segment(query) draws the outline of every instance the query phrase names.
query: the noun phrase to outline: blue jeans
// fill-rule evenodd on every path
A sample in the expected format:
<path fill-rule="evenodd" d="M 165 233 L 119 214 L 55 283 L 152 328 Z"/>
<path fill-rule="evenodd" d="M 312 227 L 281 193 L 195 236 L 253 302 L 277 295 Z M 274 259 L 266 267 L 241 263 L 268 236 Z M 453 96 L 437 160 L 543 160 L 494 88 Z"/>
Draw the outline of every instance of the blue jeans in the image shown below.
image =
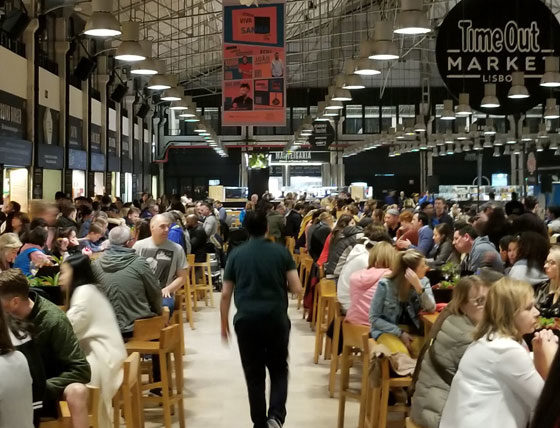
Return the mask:
<path fill-rule="evenodd" d="M 171 297 L 163 297 L 162 300 L 162 307 L 167 307 L 169 308 L 170 316 L 173 314 L 175 301 L 173 296 Z"/>

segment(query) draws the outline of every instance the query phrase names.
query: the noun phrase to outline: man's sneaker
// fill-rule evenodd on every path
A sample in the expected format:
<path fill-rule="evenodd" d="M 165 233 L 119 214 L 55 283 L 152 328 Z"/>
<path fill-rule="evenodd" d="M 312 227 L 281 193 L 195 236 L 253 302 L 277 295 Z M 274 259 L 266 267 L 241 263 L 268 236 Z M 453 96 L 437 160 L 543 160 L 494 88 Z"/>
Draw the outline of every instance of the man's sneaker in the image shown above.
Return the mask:
<path fill-rule="evenodd" d="M 273 417 L 269 419 L 268 420 L 267 424 L 268 428 L 282 428 L 282 424 L 274 418 Z"/>

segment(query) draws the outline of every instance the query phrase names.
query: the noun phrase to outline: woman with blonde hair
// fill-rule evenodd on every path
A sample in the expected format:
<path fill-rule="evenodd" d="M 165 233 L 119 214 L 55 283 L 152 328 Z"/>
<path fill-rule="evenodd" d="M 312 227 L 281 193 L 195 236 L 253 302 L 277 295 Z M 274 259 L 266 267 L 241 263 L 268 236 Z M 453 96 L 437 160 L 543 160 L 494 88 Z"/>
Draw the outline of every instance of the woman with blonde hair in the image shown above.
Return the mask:
<path fill-rule="evenodd" d="M 19 238 L 17 234 L 13 233 L 6 233 L 0 236 L 0 271 L 10 269 L 11 265 L 15 260 L 18 254 L 19 250 L 23 245 Z"/>
<path fill-rule="evenodd" d="M 396 258 L 397 252 L 391 244 L 387 242 L 379 242 L 372 247 L 369 251 L 369 255 L 368 268 L 354 272 L 350 277 L 350 297 L 351 301 L 346 316 L 346 321 L 354 324 L 369 325 L 369 308 L 378 283 L 382 278 L 390 274 Z"/>
<path fill-rule="evenodd" d="M 452 380 L 456 372 L 460 361 L 468 346 L 473 341 L 473 332 L 482 318 L 487 294 L 491 284 L 483 281 L 479 276 L 468 276 L 462 278 L 453 289 L 453 297 L 445 309 L 439 316 L 435 324 L 431 329 L 429 341 L 424 347 L 418 361 L 414 378 L 417 379 L 413 396 L 410 416 L 415 423 L 425 428 L 438 428 L 445 403 L 448 395 Z"/>
<path fill-rule="evenodd" d="M 536 294 L 536 305 L 543 317 L 550 318 L 556 318 L 560 317 L 560 246 L 554 246 L 550 250 L 545 262 L 544 267 L 545 272 L 548 278 L 548 281 L 538 288 Z"/>
<path fill-rule="evenodd" d="M 401 352 L 417 358 L 423 343 L 419 313 L 422 310 L 429 312 L 435 312 L 435 301 L 429 280 L 425 276 L 428 269 L 425 262 L 425 257 L 419 252 L 415 250 L 407 250 L 398 254 L 391 275 L 380 280 L 371 303 L 369 314 L 369 319 L 371 326 L 371 336 L 379 342 L 385 345 L 393 352 Z"/>
<path fill-rule="evenodd" d="M 496 282 L 490 289 L 487 296 L 482 319 L 474 333 L 474 342 L 469 346 L 459 364 L 441 418 L 440 428 L 468 428 L 482 426 L 508 428 L 525 428 L 529 422 L 543 388 L 544 382 L 558 346 L 556 336 L 549 330 L 544 330 L 536 334 L 533 340 L 534 361 L 523 343 L 523 336 L 534 332 L 540 312 L 536 309 L 533 289 L 528 283 L 505 277 Z"/>

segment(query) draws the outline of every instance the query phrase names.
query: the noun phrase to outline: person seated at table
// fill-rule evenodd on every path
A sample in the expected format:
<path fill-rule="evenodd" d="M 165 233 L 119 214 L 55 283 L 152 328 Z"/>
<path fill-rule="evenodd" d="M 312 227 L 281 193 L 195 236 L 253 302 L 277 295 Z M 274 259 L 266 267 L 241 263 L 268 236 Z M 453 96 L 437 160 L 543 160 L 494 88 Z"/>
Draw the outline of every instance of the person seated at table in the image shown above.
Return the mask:
<path fill-rule="evenodd" d="M 16 319 L 29 323 L 33 330 L 33 339 L 41 356 L 46 378 L 46 389 L 43 410 L 43 416 L 56 417 L 58 401 L 63 400 L 68 402 L 73 427 L 88 427 L 87 401 L 88 393 L 85 385 L 90 381 L 91 377 L 90 367 L 74 333 L 71 325 L 63 311 L 55 305 L 31 290 L 27 277 L 19 269 L 10 269 L 0 273 L 0 299 L 3 309 Z"/>
<path fill-rule="evenodd" d="M 90 227 L 89 231 L 85 237 L 79 240 L 80 243 L 83 248 L 88 248 L 93 253 L 105 251 L 104 250 L 106 247 L 102 245 L 98 245 L 98 243 L 101 238 L 105 234 L 105 230 L 101 224 L 97 222 L 93 222 Z"/>
<path fill-rule="evenodd" d="M 550 368 L 549 374 L 545 383 L 534 414 L 530 428 L 558 428 L 560 421 L 560 394 L 557 393 L 560 389 L 560 351 L 557 351 Z"/>
<path fill-rule="evenodd" d="M 548 278 L 548 281 L 542 284 L 536 291 L 536 304 L 543 317 L 548 318 L 560 318 L 560 246 L 555 246 L 551 248 L 544 265 L 545 272 Z"/>
<path fill-rule="evenodd" d="M 369 262 L 370 251 L 377 243 L 386 242 L 392 245 L 393 241 L 382 225 L 374 225 L 372 222 L 364 231 L 364 236 L 361 241 L 356 244 L 348 253 L 345 257 L 343 265 L 340 260 L 335 271 L 335 275 L 338 275 L 337 286 L 337 299 L 341 306 L 341 310 L 345 314 L 348 309 L 351 302 L 350 289 L 350 277 L 355 272 L 363 269 L 367 269 Z"/>
<path fill-rule="evenodd" d="M 23 245 L 18 256 L 15 258 L 14 267 L 19 269 L 28 277 L 34 276 L 36 274 L 36 270 L 44 266 L 51 266 L 52 262 L 46 254 L 44 250 L 48 235 L 48 231 L 44 228 L 39 226 L 27 232 L 22 238 Z"/>
<path fill-rule="evenodd" d="M 401 352 L 417 358 L 423 343 L 419 313 L 422 310 L 432 313 L 435 311 L 435 301 L 429 280 L 425 276 L 427 269 L 424 256 L 416 250 L 408 250 L 398 254 L 391 275 L 379 281 L 371 303 L 369 314 L 369 319 L 371 326 L 371 336 L 380 343 L 385 345 L 393 352 Z"/>
<path fill-rule="evenodd" d="M 503 272 L 503 266 L 500 255 L 496 250 L 494 246 L 489 240 L 487 236 L 479 236 L 471 224 L 461 226 L 455 230 L 453 238 L 453 244 L 458 253 L 462 254 L 466 254 L 461 264 L 461 268 L 462 272 L 476 273 L 480 269 L 484 267 L 489 267 L 499 272 Z"/>
<path fill-rule="evenodd" d="M 14 261 L 18 254 L 19 250 L 23 245 L 19 239 L 18 235 L 14 233 L 5 233 L 0 236 L 0 271 L 9 269 Z"/>
<path fill-rule="evenodd" d="M 120 387 L 123 379 L 122 364 L 126 358 L 127 354 L 114 311 L 106 297 L 98 289 L 88 256 L 79 254 L 68 257 L 61 266 L 59 280 L 61 288 L 69 293 L 70 297 L 69 309 L 66 314 L 90 365 L 92 374 L 90 385 L 100 388 L 101 396 L 101 402 L 98 410 L 100 427 L 111 427 L 112 415 L 112 399 Z"/>
<path fill-rule="evenodd" d="M 532 358 L 522 340 L 523 335 L 533 333 L 537 324 L 539 312 L 535 306 L 534 291 L 530 284 L 510 278 L 504 277 L 491 286 L 488 293 L 483 316 L 474 333 L 474 341 L 465 352 L 453 379 L 447 400 L 442 413 L 440 428 L 464 428 L 481 427 L 526 428 L 543 388 L 553 357 L 558 348 L 557 337 L 549 330 L 543 330 L 535 334 L 532 341 L 534 354 Z"/>
<path fill-rule="evenodd" d="M 512 278 L 528 282 L 533 285 L 541 284 L 549 279 L 542 270 L 548 254 L 549 245 L 549 241 L 540 234 L 532 231 L 528 231 L 523 233 L 517 238 L 518 248 L 518 252 L 517 259 L 508 274 Z"/>
<path fill-rule="evenodd" d="M 408 239 L 413 245 L 418 245 L 418 230 L 412 226 L 413 212 L 408 210 L 404 210 L 399 216 L 400 224 L 401 225 L 397 231 L 396 236 L 397 240 L 401 239 L 406 240 Z"/>
<path fill-rule="evenodd" d="M 453 297 L 430 331 L 430 341 L 424 347 L 417 364 L 414 378 L 416 380 L 410 416 L 413 421 L 424 428 L 438 428 L 441 416 L 453 378 L 457 370 L 460 361 L 468 346 L 472 341 L 472 335 L 477 325 L 482 319 L 486 297 L 490 284 L 483 281 L 478 276 L 468 276 L 461 279 L 453 289 Z M 443 223 L 435 227 L 449 225 Z"/>
<path fill-rule="evenodd" d="M 513 264 L 510 263 L 509 256 L 509 246 L 512 241 L 514 241 L 514 237 L 511 235 L 506 235 L 501 238 L 499 242 L 499 246 L 498 248 L 502 262 L 504 266 L 504 272 L 507 274 Z"/>
<path fill-rule="evenodd" d="M 379 242 L 369 250 L 369 255 L 368 268 L 354 272 L 350 277 L 350 305 L 346 314 L 346 321 L 354 324 L 369 325 L 369 308 L 378 283 L 382 278 L 390 274 L 398 253 L 389 242 Z"/>
<path fill-rule="evenodd" d="M 416 249 L 425 256 L 428 255 L 433 245 L 433 232 L 429 225 L 429 218 L 427 214 L 423 212 L 418 212 L 413 215 L 412 223 L 412 229 L 417 231 L 418 235 L 418 244 L 414 245 L 410 240 L 402 238 L 396 241 L 396 247 L 401 250 L 408 249 Z"/>
<path fill-rule="evenodd" d="M 3 427 L 33 428 L 33 411 L 32 378 L 26 357 L 16 349 L 11 339 L 7 322 L 2 308 L 0 305 L 0 373 L 2 388 L 0 388 L 0 426 Z"/>
<path fill-rule="evenodd" d="M 76 228 L 72 227 L 67 228 L 58 228 L 53 243 L 53 247 L 51 253 L 54 257 L 60 259 L 75 254 L 81 254 L 81 249 L 79 241 L 78 241 Z"/>
<path fill-rule="evenodd" d="M 453 254 L 454 250 L 452 242 L 453 238 L 453 229 L 446 223 L 441 223 L 434 227 L 433 238 L 434 242 L 434 246 L 428 255 L 429 259 L 427 263 L 432 268 L 437 268 L 443 266 L 450 258 Z"/>

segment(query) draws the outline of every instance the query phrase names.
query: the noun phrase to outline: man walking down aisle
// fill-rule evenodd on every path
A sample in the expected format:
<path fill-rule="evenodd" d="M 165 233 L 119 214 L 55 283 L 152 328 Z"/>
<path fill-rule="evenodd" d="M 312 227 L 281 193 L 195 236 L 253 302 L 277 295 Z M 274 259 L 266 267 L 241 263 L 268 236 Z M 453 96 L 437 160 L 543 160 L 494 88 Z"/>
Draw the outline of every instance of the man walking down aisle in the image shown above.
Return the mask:
<path fill-rule="evenodd" d="M 232 295 L 234 295 L 237 312 L 233 319 L 248 390 L 251 418 L 255 428 L 280 428 L 285 421 L 288 380 L 288 347 L 291 324 L 287 314 L 288 304 L 288 291 L 301 295 L 302 289 L 294 262 L 287 249 L 264 238 L 267 231 L 267 218 L 265 213 L 260 211 L 247 212 L 244 225 L 252 239 L 235 249 L 230 255 L 225 269 L 221 303 L 220 307 L 222 339 L 226 342 L 229 338 L 229 311 Z M 271 384 L 269 409 L 267 414 L 265 391 L 266 368 L 268 368 Z"/>

